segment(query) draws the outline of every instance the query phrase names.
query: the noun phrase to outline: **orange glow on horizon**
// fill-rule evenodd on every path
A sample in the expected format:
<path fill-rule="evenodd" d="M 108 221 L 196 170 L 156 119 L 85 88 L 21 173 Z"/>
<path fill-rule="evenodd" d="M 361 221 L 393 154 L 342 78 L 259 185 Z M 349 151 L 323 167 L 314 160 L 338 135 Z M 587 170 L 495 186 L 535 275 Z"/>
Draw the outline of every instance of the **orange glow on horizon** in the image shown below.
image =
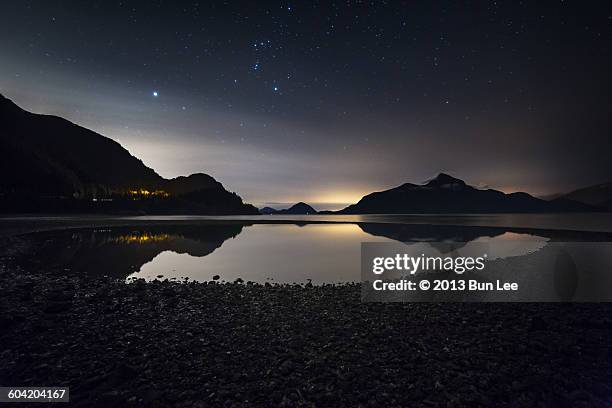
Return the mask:
<path fill-rule="evenodd" d="M 295 197 L 278 200 L 280 202 L 292 203 L 303 202 L 310 204 L 321 204 L 340 205 L 353 204 L 357 202 L 365 195 L 370 193 L 365 191 L 357 191 L 345 192 L 341 191 L 337 192 L 329 191 L 331 192 L 326 192 L 306 198 Z"/>

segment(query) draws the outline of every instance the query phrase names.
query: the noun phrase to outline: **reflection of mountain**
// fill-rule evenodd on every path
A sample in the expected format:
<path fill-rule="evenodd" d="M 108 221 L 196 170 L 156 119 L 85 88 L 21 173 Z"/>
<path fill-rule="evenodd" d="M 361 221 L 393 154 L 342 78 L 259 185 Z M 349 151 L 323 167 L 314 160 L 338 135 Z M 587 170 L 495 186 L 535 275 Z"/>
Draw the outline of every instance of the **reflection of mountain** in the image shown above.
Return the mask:
<path fill-rule="evenodd" d="M 33 234 L 34 258 L 46 265 L 59 265 L 73 273 L 83 273 L 95 275 L 106 275 L 124 278 L 128 274 L 139 270 L 141 266 L 150 261 L 163 251 L 171 251 L 199 257 L 207 256 L 222 245 L 225 240 L 236 237 L 242 230 L 243 224 L 209 224 L 205 225 L 133 227 L 91 230 L 70 230 Z"/>
<path fill-rule="evenodd" d="M 409 224 L 361 223 L 358 226 L 365 232 L 375 236 L 380 236 L 403 242 L 432 242 L 441 241 L 468 242 L 481 237 L 493 237 L 501 235 L 508 231 L 508 229 L 499 227 L 461 226 L 445 225 Z"/>
<path fill-rule="evenodd" d="M 395 188 L 366 195 L 357 203 L 349 206 L 337 213 L 344 214 L 427 214 L 450 213 L 524 213 L 594 211 L 598 209 L 589 205 L 568 200 L 557 200 L 549 202 L 536 198 L 526 193 L 520 192 L 508 194 L 492 189 L 481 190 L 467 184 L 463 181 L 445 174 L 440 174 L 436 177 L 423 185 L 407 183 Z"/>
<path fill-rule="evenodd" d="M 493 238 L 508 233 L 526 234 L 550 239 L 551 241 L 566 242 L 607 242 L 612 241 L 612 233 L 604 232 L 596 232 L 561 230 L 503 227 L 470 226 L 456 225 L 408 224 L 374 223 L 358 223 L 359 227 L 365 232 L 372 235 L 384 237 L 401 242 L 437 242 L 444 241 L 458 243 L 472 241 L 482 237 Z"/>
<path fill-rule="evenodd" d="M 227 240 L 240 234 L 244 227 L 252 224 L 239 221 L 232 223 L 199 223 L 147 226 L 83 228 L 33 233 L 27 236 L 28 250 L 18 262 L 27 270 L 49 270 L 53 273 L 101 275 L 123 278 L 142 269 L 143 265 L 153 260 L 158 254 L 167 251 L 199 257 L 204 257 L 212 253 Z M 612 241 L 612 233 L 588 233 L 577 231 L 530 230 L 517 228 L 410 224 L 359 223 L 359 227 L 367 234 L 384 237 L 401 242 L 427 242 L 441 253 L 449 253 L 480 237 L 497 237 L 509 232 L 520 234 L 532 234 L 560 242 L 585 241 L 601 242 Z M 312 246 L 319 248 L 326 247 L 335 248 L 345 236 L 336 234 L 329 234 L 317 229 L 317 235 L 309 234 L 308 227 L 303 232 L 291 227 L 292 235 L 274 235 L 278 228 L 268 228 L 264 234 L 246 234 L 245 239 L 233 249 L 225 248 L 223 256 L 237 259 L 240 266 L 233 273 L 241 273 L 253 267 L 255 258 L 272 258 L 281 265 L 285 262 L 291 268 L 297 260 L 293 257 L 305 253 L 312 254 L 308 239 L 327 240 Z M 183 276 L 179 264 L 165 263 L 160 256 L 161 262 L 157 262 L 155 271 L 166 276 Z M 520 249 L 532 249 L 534 245 L 521 243 L 527 236 L 516 235 L 516 246 Z M 279 267 L 274 266 L 263 271 L 254 270 L 251 275 L 260 274 L 267 277 L 277 272 Z M 331 223 L 328 232 L 358 232 L 353 226 L 334 228 Z M 368 241 L 357 235 L 346 237 L 350 242 L 357 237 L 363 241 Z M 302 226 L 308 223 L 291 222 L 286 224 Z M 497 249 L 493 248 L 489 254 L 494 258 Z M 312 267 L 321 269 L 318 259 Z M 285 252 L 285 248 L 294 248 L 296 252 Z M 272 234 L 268 242 L 265 234 Z M 253 247 L 253 240 L 257 240 L 257 245 Z M 277 237 L 284 237 L 281 243 Z M 306 276 L 312 277 L 310 270 Z M 258 249 L 251 253 L 252 248 Z"/>
<path fill-rule="evenodd" d="M 0 161 L 0 173 L 4 176 L 0 182 L 0 212 L 122 212 L 216 214 L 259 214 L 256 208 L 243 202 L 237 194 L 228 191 L 212 177 L 201 173 L 170 179 L 163 178 L 115 141 L 59 117 L 31 113 L 22 109 L 0 94 L 0 149 L 3 157 Z"/>

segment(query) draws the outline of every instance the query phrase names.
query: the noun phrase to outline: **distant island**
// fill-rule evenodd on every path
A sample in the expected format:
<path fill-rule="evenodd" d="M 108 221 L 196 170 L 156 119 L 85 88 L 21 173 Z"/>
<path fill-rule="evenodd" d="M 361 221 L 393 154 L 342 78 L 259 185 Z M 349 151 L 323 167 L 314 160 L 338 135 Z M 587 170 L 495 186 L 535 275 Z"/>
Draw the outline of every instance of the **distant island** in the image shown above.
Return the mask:
<path fill-rule="evenodd" d="M 62 118 L 27 112 L 0 94 L 0 147 L 3 155 L 0 166 L 3 176 L 0 182 L 0 212 L 93 212 L 167 214 L 171 213 L 196 214 L 259 214 L 258 209 L 249 204 L 245 204 L 237 194 L 226 190 L 223 185 L 207 174 L 200 173 L 168 179 L 163 178 L 115 141 Z"/>
<path fill-rule="evenodd" d="M 306 215 L 317 214 L 317 210 L 316 210 L 311 206 L 303 202 L 299 202 L 286 209 L 279 210 L 269 207 L 264 207 L 260 209 L 260 213 L 266 215 L 279 215 L 283 214 L 292 215 Z"/>
<path fill-rule="evenodd" d="M 410 213 L 419 214 L 460 213 L 526 213 L 603 211 L 603 208 L 589 204 L 571 200 L 563 197 L 548 201 L 536 198 L 524 192 L 519 192 L 507 194 L 493 189 L 481 189 L 468 185 L 464 181 L 446 174 L 441 173 L 436 177 L 422 185 L 407 183 L 391 189 L 366 195 L 357 203 L 340 210 L 335 214 L 403 214 Z"/>

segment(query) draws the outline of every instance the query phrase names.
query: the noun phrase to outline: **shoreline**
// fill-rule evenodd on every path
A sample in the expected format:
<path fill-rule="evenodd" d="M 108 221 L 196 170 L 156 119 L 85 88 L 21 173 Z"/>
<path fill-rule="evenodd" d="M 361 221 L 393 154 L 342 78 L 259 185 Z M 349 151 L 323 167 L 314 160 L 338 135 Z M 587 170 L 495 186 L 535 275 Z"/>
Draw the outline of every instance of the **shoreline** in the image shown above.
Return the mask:
<path fill-rule="evenodd" d="M 126 284 L 116 279 L 76 276 L 41 265 L 39 269 L 26 271 L 11 263 L 17 252 L 29 250 L 27 240 L 12 236 L 2 240 L 0 255 L 1 326 L 5 328 L 0 335 L 0 375 L 8 386 L 40 385 L 69 386 L 73 405 L 86 407 L 121 406 L 131 407 L 284 406 L 489 406 L 605 406 L 612 401 L 612 304 L 400 304 L 360 303 L 359 284 L 311 286 L 153 281 Z"/>
<path fill-rule="evenodd" d="M 41 216 L 37 215 L 0 215 L 0 238 L 32 233 L 56 230 L 87 228 L 138 226 L 146 227 L 151 226 L 199 225 L 210 224 L 239 224 L 245 226 L 260 224 L 387 224 L 423 226 L 428 225 L 439 227 L 465 227 L 477 229 L 502 229 L 510 232 L 565 236 L 570 240 L 583 234 L 598 235 L 605 241 L 612 240 L 612 213 L 609 213 L 610 222 L 593 225 L 593 220 L 575 225 L 560 225 L 520 223 L 514 226 L 508 221 L 496 220 L 495 214 L 470 214 L 412 215 L 379 215 L 345 216 L 325 215 L 303 216 L 266 215 L 250 216 L 187 216 L 183 215 L 165 216 L 124 216 L 102 215 L 64 215 L 58 214 Z M 465 223 L 472 217 L 489 217 L 493 220 L 471 223 Z M 535 214 L 496 214 L 503 217 L 520 216 L 531 216 Z M 607 213 L 582 213 L 585 217 Z M 555 214 L 545 214 L 545 216 L 555 216 Z"/>

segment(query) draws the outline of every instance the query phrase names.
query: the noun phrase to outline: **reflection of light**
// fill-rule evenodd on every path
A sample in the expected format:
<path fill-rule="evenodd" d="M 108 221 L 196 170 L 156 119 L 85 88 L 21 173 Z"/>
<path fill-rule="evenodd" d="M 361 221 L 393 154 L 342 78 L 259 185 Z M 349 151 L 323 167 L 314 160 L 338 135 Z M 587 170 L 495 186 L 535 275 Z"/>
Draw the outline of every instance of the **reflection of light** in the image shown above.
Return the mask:
<path fill-rule="evenodd" d="M 170 234 L 161 234 L 163 233 L 157 234 L 143 233 L 141 234 L 134 234 L 122 235 L 114 239 L 115 242 L 127 244 L 131 244 L 133 243 L 138 244 L 142 244 L 150 242 L 155 242 L 164 241 L 170 239 Z"/>
<path fill-rule="evenodd" d="M 545 240 L 542 237 L 530 234 L 520 233 L 508 232 L 506 232 L 499 236 L 496 236 L 495 239 L 500 240 L 509 240 L 530 241 L 541 241 Z"/>
<path fill-rule="evenodd" d="M 361 229 L 355 224 L 311 224 L 307 226 L 310 230 L 316 230 L 317 232 L 329 235 L 354 235 L 362 233 Z"/>
<path fill-rule="evenodd" d="M 528 241 L 545 242 L 549 240 L 541 236 L 531 234 L 523 233 L 508 232 L 504 232 L 503 234 L 492 237 L 481 236 L 474 240 L 476 242 L 489 242 L 520 241 Z"/>
<path fill-rule="evenodd" d="M 461 250 L 464 251 L 471 246 L 474 245 L 478 248 L 484 243 L 488 244 L 488 259 L 492 260 L 500 258 L 502 259 L 512 257 L 527 255 L 538 251 L 547 245 L 549 239 L 541 236 L 522 233 L 506 232 L 501 235 L 493 237 L 481 237 L 469 243 Z"/>

